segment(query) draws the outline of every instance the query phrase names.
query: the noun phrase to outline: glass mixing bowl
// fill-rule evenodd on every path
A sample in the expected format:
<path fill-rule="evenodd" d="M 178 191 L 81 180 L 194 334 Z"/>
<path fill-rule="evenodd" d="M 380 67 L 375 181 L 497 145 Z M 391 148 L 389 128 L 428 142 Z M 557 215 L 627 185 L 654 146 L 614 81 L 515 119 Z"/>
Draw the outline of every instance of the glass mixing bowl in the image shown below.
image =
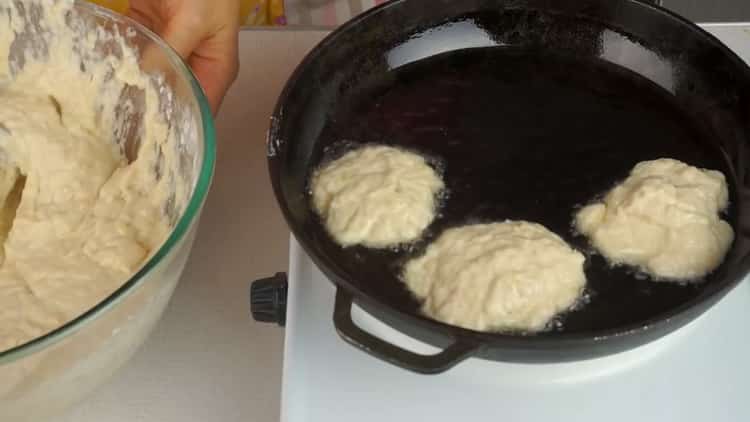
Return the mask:
<path fill-rule="evenodd" d="M 129 35 L 125 40 L 143 54 L 138 54 L 141 68 L 158 77 L 161 113 L 178 134 L 180 163 L 179 175 L 191 188 L 189 198 L 179 209 L 166 209 L 165 213 L 171 217 L 173 228 L 167 240 L 144 264 L 140 270 L 111 295 L 76 319 L 41 337 L 12 349 L 0 352 L 0 421 L 38 421 L 53 417 L 88 394 L 107 379 L 128 360 L 145 340 L 165 309 L 180 277 L 193 243 L 201 211 L 212 179 L 215 157 L 215 134 L 209 105 L 196 79 L 178 55 L 157 36 L 136 22 L 85 2 L 77 2 L 74 7 L 87 24 Z M 132 150 L 136 139 L 129 139 L 140 115 L 136 111 L 126 118 L 119 131 L 127 140 L 124 151 Z M 24 49 L 23 43 L 16 43 L 12 50 Z M 111 45 L 103 43 L 98 48 L 111 49 Z"/>

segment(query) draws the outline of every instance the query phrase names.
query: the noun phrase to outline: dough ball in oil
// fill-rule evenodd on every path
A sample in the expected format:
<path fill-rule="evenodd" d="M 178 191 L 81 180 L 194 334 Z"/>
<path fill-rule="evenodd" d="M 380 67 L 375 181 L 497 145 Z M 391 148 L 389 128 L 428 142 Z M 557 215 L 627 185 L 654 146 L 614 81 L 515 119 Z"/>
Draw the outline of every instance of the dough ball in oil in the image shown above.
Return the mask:
<path fill-rule="evenodd" d="M 540 224 L 522 221 L 507 221 L 498 223 L 470 225 L 447 230 L 428 247 L 424 255 L 407 263 L 403 275 L 403 280 L 414 294 L 423 302 L 422 309 L 425 314 L 435 319 L 449 324 L 479 331 L 514 331 L 531 332 L 543 330 L 556 315 L 572 307 L 582 294 L 586 281 L 583 266 L 585 259 L 581 253 L 573 249 L 563 240 Z"/>
<path fill-rule="evenodd" d="M 437 197 L 444 185 L 438 173 L 420 155 L 389 146 L 365 146 L 347 153 L 317 170 L 312 177 L 311 190 L 314 209 L 322 219 L 329 233 L 342 246 L 362 245 L 373 248 L 386 248 L 412 241 L 419 237 L 435 217 Z"/>
<path fill-rule="evenodd" d="M 714 269 L 721 263 L 733 240 L 733 228 L 718 214 L 728 206 L 728 187 L 724 176 L 720 171 L 700 169 L 673 159 L 659 159 L 639 163 L 633 169 L 628 178 L 608 192 L 602 200 L 585 207 L 576 214 L 575 223 L 577 230 L 588 237 L 595 248 L 612 263 L 633 265 L 661 280 L 691 281 L 700 279 Z"/>

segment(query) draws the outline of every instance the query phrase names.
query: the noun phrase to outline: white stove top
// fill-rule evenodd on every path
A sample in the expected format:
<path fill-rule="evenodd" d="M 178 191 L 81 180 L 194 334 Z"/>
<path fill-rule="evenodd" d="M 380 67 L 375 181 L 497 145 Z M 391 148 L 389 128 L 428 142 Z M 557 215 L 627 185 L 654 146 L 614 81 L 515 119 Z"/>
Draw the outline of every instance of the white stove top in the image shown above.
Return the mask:
<path fill-rule="evenodd" d="M 479 417 L 516 422 L 561 421 L 679 421 L 737 422 L 750 420 L 750 334 L 746 327 L 750 319 L 750 283 L 745 281 L 702 317 L 675 333 L 643 347 L 620 354 L 590 361 L 562 364 L 512 364 L 469 359 L 446 373 L 431 376 L 419 375 L 387 364 L 350 346 L 338 337 L 332 323 L 335 287 L 317 269 L 293 239 L 291 243 L 282 400 L 282 420 L 287 422 L 356 420 L 360 422 L 389 420 L 401 421 L 425 419 L 435 422 Z M 420 353 L 434 353 L 438 350 L 398 333 L 355 307 L 353 311 L 355 322 L 369 332 Z M 704 26 L 750 62 L 750 24 L 715 24 Z"/>

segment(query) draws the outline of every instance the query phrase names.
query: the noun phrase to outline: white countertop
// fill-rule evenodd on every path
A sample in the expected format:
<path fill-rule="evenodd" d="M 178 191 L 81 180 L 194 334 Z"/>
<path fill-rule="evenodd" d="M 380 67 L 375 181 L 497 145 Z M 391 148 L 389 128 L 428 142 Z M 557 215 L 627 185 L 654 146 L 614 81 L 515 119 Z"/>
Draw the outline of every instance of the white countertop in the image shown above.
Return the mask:
<path fill-rule="evenodd" d="M 284 329 L 273 325 L 253 322 L 249 310 L 248 288 L 251 281 L 286 270 L 288 259 L 288 230 L 277 207 L 268 178 L 264 143 L 269 118 L 278 94 L 291 71 L 305 53 L 326 34 L 320 31 L 251 30 L 242 32 L 240 41 L 241 73 L 226 98 L 217 122 L 218 150 L 216 174 L 190 260 L 165 316 L 143 348 L 110 382 L 58 422 L 103 422 L 278 421 Z"/>

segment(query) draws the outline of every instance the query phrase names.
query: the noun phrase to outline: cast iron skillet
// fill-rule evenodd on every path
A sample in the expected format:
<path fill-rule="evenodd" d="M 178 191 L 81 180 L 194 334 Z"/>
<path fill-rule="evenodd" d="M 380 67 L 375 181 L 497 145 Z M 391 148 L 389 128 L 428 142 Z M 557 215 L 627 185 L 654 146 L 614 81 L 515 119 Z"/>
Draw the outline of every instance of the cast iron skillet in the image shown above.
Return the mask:
<path fill-rule="evenodd" d="M 307 56 L 288 81 L 273 116 L 268 143 L 270 173 L 277 198 L 288 224 L 303 248 L 337 288 L 334 322 L 340 335 L 351 344 L 399 366 L 426 374 L 443 371 L 470 356 L 506 361 L 539 362 L 579 360 L 619 352 L 661 337 L 699 316 L 742 280 L 748 271 L 748 123 L 750 119 L 750 69 L 717 39 L 685 20 L 661 8 L 633 0 L 395 0 L 364 14 L 332 33 Z M 610 188 L 639 161 L 669 156 L 697 166 L 722 170 L 730 183 L 731 205 L 725 216 L 735 229 L 736 239 L 724 263 L 701 283 L 682 285 L 654 282 L 625 267 L 610 268 L 598 255 L 589 254 L 586 270 L 590 303 L 561 317 L 559 327 L 535 335 L 480 333 L 443 324 L 420 315 L 419 305 L 398 278 L 403 261 L 418 254 L 446 227 L 481 221 L 524 219 L 542 223 L 582 251 L 589 251 L 586 241 L 569 228 L 575 209 Z M 412 247 L 386 251 L 337 247 L 310 208 L 307 177 L 321 162 L 361 143 L 395 144 L 427 155 L 443 173 L 450 194 L 424 239 Z M 434 356 L 417 355 L 365 333 L 351 322 L 352 300 L 400 331 L 443 349 Z"/>

